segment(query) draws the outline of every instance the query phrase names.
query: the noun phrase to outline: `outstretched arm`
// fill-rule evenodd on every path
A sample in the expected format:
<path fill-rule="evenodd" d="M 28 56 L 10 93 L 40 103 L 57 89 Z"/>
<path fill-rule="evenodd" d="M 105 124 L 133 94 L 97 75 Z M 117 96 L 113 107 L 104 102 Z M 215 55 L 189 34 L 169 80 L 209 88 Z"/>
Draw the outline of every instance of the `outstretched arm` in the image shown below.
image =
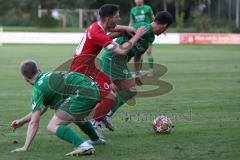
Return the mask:
<path fill-rule="evenodd" d="M 39 110 L 37 111 L 33 113 L 32 112 L 31 120 L 28 126 L 28 129 L 26 138 L 24 146 L 20 148 L 18 148 L 10 152 L 23 152 L 28 151 L 29 148 L 31 143 L 32 142 L 34 138 L 37 133 L 39 126 L 40 118 L 41 114 L 41 110 Z"/>
<path fill-rule="evenodd" d="M 19 128 L 26 123 L 27 123 L 31 120 L 32 114 L 32 112 L 29 113 L 23 117 L 17 120 L 15 120 L 11 123 L 11 127 L 13 130 L 14 131 L 18 128 Z M 41 111 L 41 115 L 42 115 L 47 111 L 48 107 L 47 106 L 42 110 Z"/>
<path fill-rule="evenodd" d="M 110 51 L 116 54 L 125 55 L 129 52 L 129 51 L 137 42 L 145 33 L 146 32 L 146 28 L 142 26 L 143 27 L 138 28 L 138 29 L 135 35 L 128 41 L 120 45 L 112 43 L 105 47 L 105 49 Z"/>
<path fill-rule="evenodd" d="M 23 117 L 17 120 L 15 120 L 11 123 L 11 127 L 13 130 L 14 131 L 18 128 L 20 127 L 31 120 L 32 112 L 29 113 Z"/>
<path fill-rule="evenodd" d="M 112 39 L 116 38 L 123 35 L 125 34 L 121 32 L 111 32 L 107 35 Z"/>
<path fill-rule="evenodd" d="M 110 30 L 110 32 L 115 32 L 126 33 L 132 35 L 134 35 L 136 33 L 136 29 L 132 28 L 134 27 L 129 26 L 117 25 L 116 27 Z"/>

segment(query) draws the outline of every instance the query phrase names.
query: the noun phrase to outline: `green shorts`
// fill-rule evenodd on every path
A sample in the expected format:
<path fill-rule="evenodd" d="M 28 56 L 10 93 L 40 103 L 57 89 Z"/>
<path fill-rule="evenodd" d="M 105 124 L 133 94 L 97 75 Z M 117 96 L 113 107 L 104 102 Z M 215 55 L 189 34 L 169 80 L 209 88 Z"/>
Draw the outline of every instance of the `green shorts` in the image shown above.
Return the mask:
<path fill-rule="evenodd" d="M 95 106 L 98 102 L 98 97 L 95 98 L 97 99 L 92 99 L 77 95 L 67 98 L 59 107 L 58 110 L 61 110 L 67 113 L 73 117 L 77 119 L 83 115 L 90 112 Z"/>
<path fill-rule="evenodd" d="M 117 80 L 125 80 L 131 78 L 132 78 L 132 74 L 127 65 L 128 63 L 128 61 L 127 56 L 114 55 L 110 52 L 106 51 L 102 54 L 101 59 L 101 69 L 112 81 Z"/>

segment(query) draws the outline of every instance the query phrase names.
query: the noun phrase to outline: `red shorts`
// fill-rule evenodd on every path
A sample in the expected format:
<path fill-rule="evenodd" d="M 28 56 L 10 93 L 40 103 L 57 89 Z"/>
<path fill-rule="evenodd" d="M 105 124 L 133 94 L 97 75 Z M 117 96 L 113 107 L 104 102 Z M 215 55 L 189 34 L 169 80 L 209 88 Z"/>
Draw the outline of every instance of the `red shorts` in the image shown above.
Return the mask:
<path fill-rule="evenodd" d="M 113 91 L 112 85 L 111 87 L 112 82 L 108 76 L 103 73 L 103 72 L 96 68 L 92 68 L 87 70 L 86 71 L 84 66 L 83 68 L 80 67 L 75 70 L 70 70 L 76 72 L 81 73 L 93 79 L 96 83 L 98 87 L 100 94 L 100 100 L 107 96 L 111 91 Z"/>

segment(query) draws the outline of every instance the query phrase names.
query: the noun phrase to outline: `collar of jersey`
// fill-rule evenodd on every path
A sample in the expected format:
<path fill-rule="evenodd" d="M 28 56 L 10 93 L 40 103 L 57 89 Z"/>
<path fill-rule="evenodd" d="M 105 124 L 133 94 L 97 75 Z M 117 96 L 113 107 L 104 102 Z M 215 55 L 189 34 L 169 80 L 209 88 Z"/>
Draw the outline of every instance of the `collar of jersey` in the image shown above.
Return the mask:
<path fill-rule="evenodd" d="M 35 84 L 36 81 L 37 82 L 39 79 L 43 74 L 43 73 L 39 73 L 37 76 L 35 82 L 33 83 Z"/>
<path fill-rule="evenodd" d="M 106 33 L 106 32 L 102 26 L 99 20 L 97 23 L 104 32 Z"/>

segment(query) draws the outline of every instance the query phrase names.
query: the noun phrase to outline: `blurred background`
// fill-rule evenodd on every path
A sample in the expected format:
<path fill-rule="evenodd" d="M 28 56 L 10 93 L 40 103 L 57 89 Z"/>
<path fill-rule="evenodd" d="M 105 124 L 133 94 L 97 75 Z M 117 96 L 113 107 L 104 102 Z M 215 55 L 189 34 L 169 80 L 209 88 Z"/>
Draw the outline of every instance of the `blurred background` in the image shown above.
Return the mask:
<path fill-rule="evenodd" d="M 80 31 L 85 28 L 86 28 L 93 22 L 97 20 L 97 9 L 102 5 L 106 3 L 113 3 L 121 5 L 121 24 L 127 25 L 129 21 L 129 16 L 130 8 L 134 6 L 134 1 L 112 0 L 6 0 L 0 0 L 0 26 L 3 26 L 3 31 L 32 31 L 37 30 L 50 31 L 67 31 L 71 32 Z M 174 24 L 170 31 L 171 32 L 176 32 L 180 33 L 185 32 L 190 33 L 194 32 L 211 33 L 240 33 L 239 24 L 239 14 L 240 16 L 239 7 L 239 0 L 145 0 L 145 4 L 150 5 L 155 13 L 160 10 L 166 10 L 170 12 L 174 15 Z"/>

